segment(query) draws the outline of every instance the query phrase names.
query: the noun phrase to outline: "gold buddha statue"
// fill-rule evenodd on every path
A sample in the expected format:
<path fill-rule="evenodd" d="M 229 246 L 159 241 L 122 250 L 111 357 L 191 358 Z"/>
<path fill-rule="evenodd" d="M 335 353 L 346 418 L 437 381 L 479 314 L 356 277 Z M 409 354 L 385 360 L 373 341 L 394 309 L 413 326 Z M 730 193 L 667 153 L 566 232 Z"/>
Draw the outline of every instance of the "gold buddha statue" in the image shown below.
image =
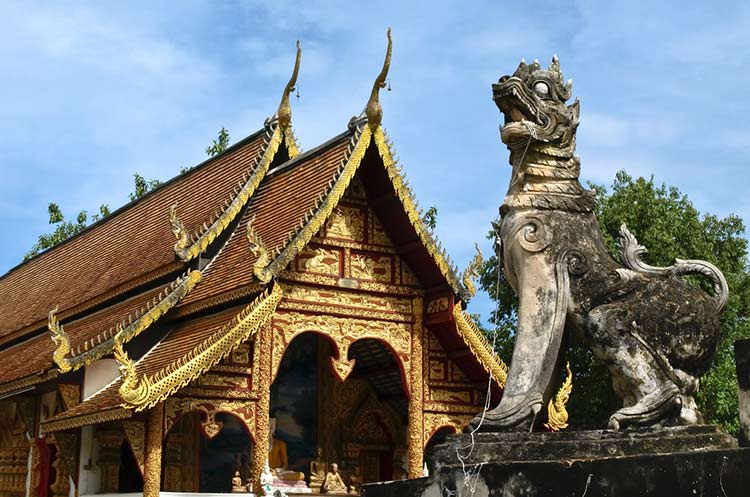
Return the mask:
<path fill-rule="evenodd" d="M 269 435 L 269 449 L 268 462 L 274 473 L 278 479 L 290 482 L 294 482 L 304 480 L 305 475 L 301 472 L 293 471 L 288 471 L 288 461 L 287 446 L 284 441 L 274 437 L 276 429 L 276 418 L 270 418 L 269 422 L 270 426 Z"/>
<path fill-rule="evenodd" d="M 240 472 L 235 470 L 235 474 L 232 480 L 232 493 L 247 493 L 247 488 L 242 485 L 242 480 L 240 476 Z"/>
<path fill-rule="evenodd" d="M 331 463 L 331 471 L 327 472 L 321 488 L 321 493 L 326 494 L 343 495 L 347 494 L 347 488 L 338 470 L 338 465 L 335 463 Z"/>
<path fill-rule="evenodd" d="M 317 488 L 319 493 L 319 491 L 325 478 L 327 469 L 325 461 L 323 460 L 322 449 L 319 445 L 315 450 L 315 455 L 310 464 L 310 474 L 309 479 L 310 487 L 315 492 Z"/>

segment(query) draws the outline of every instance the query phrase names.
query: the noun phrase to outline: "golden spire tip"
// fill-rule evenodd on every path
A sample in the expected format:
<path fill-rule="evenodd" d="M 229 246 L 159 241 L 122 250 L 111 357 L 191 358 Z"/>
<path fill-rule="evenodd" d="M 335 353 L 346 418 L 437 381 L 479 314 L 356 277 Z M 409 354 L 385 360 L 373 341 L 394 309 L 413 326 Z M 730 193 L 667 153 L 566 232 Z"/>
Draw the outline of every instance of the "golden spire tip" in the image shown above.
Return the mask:
<path fill-rule="evenodd" d="M 374 131 L 382 123 L 382 107 L 379 101 L 379 90 L 385 87 L 391 59 L 392 47 L 391 28 L 389 27 L 387 31 L 387 35 L 388 41 L 387 50 L 382 70 L 378 75 L 373 85 L 372 91 L 368 102 L 365 111 L 370 128 Z"/>
<path fill-rule="evenodd" d="M 296 90 L 295 89 L 300 65 L 301 57 L 301 50 L 300 41 L 297 40 L 296 45 L 297 49 L 294 69 L 291 77 L 284 90 L 277 112 L 277 117 L 279 125 L 283 130 L 291 123 L 291 108 L 289 100 L 289 95 Z"/>

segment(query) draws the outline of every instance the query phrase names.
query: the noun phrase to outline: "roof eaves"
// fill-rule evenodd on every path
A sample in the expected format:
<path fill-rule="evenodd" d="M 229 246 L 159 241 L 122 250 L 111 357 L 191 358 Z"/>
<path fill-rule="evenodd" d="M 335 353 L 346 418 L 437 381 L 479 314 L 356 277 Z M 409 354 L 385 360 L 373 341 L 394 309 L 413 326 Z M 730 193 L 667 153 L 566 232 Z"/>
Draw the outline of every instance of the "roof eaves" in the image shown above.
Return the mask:
<path fill-rule="evenodd" d="M 110 329 L 99 334 L 97 338 L 83 343 L 83 352 L 80 343 L 73 356 L 67 357 L 72 351 L 71 339 L 57 319 L 54 310 L 50 313 L 48 327 L 57 348 L 53 354 L 53 359 L 60 371 L 64 373 L 77 370 L 111 353 L 116 344 L 125 344 L 142 333 L 158 320 L 178 303 L 201 281 L 202 275 L 201 271 L 191 270 L 179 278 L 161 292 L 159 296 L 148 302 L 144 307 Z"/>
<path fill-rule="evenodd" d="M 470 293 L 461 285 L 458 275 L 459 271 L 452 262 L 447 252 L 435 238 L 433 233 L 426 227 L 417 205 L 416 199 L 394 157 L 392 144 L 382 127 L 378 126 L 373 134 L 373 139 L 395 192 L 405 211 L 411 224 L 423 245 L 456 295 L 466 301 L 470 300 Z"/>
<path fill-rule="evenodd" d="M 135 366 L 119 346 L 115 351 L 115 357 L 120 365 L 122 381 L 119 391 L 124 402 L 121 406 L 141 411 L 151 407 L 170 396 L 203 374 L 229 354 L 242 343 L 252 338 L 274 313 L 283 295 L 283 290 L 280 284 L 276 283 L 271 291 L 267 289 L 223 327 L 204 340 L 198 345 L 152 375 L 137 376 Z"/>
<path fill-rule="evenodd" d="M 508 371 L 508 367 L 501 358 L 497 355 L 492 346 L 473 320 L 462 308 L 461 302 L 455 304 L 453 311 L 453 317 L 455 321 L 457 332 L 471 352 L 477 359 L 484 369 L 501 388 L 505 387 Z"/>

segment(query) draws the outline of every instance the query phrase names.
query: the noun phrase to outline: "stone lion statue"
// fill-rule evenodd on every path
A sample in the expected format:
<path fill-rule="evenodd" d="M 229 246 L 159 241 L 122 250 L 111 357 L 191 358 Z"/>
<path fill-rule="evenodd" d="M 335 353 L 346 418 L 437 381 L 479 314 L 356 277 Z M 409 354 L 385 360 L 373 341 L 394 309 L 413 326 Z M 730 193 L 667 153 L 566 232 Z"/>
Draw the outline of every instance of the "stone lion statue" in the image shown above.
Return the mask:
<path fill-rule="evenodd" d="M 594 195 L 579 183 L 580 159 L 574 155 L 576 131 L 579 121 L 579 101 L 566 105 L 571 95 L 572 81 L 564 82 L 557 57 L 545 70 L 537 61 L 527 65 L 523 60 L 512 76 L 503 76 L 493 87 L 493 99 L 505 117 L 500 137 L 510 151 L 511 181 L 496 224 L 498 260 L 502 261 L 506 277 L 519 296 L 518 327 L 506 388 L 498 406 L 486 414 L 482 428 L 493 430 L 531 430 L 539 411 L 551 395 L 553 374 L 561 363 L 561 344 L 564 333 L 575 333 L 585 339 L 595 355 L 607 365 L 613 377 L 614 388 L 624 405 L 610 416 L 609 428 L 697 423 L 702 421 L 693 397 L 716 352 L 720 331 L 719 316 L 728 298 L 727 282 L 718 268 L 702 260 L 677 260 L 672 266 L 660 268 L 647 265 L 641 258 L 646 251 L 623 224 L 621 231 L 620 262 L 613 259 L 606 248 L 594 212 Z M 693 273 L 710 279 L 714 289 L 711 295 L 680 278 Z"/>

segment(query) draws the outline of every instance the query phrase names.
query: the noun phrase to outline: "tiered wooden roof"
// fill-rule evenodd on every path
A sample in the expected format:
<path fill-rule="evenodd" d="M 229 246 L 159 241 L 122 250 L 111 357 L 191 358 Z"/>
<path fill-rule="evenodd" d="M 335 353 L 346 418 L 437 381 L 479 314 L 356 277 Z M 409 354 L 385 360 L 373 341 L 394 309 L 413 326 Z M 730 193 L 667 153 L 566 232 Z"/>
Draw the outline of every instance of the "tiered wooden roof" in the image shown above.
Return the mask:
<path fill-rule="evenodd" d="M 290 263 L 325 224 L 356 174 L 360 174 L 378 208 L 385 230 L 428 292 L 449 293 L 454 301 L 469 299 L 456 270 L 425 225 L 381 125 L 377 89 L 384 86 L 388 57 L 364 113 L 350 122 L 345 132 L 316 148 L 299 155 L 291 130 L 288 97 L 296 80 L 296 71 L 285 90 L 276 119 L 230 149 L 112 214 L 80 234 L 10 271 L 0 282 L 0 310 L 13 316 L 0 327 L 0 363 L 13 365 L 0 373 L 0 393 L 12 392 L 75 369 L 95 359 L 115 353 L 124 376 L 78 406 L 48 421 L 43 429 L 50 431 L 89 423 L 95 413 L 98 420 L 119 419 L 167 398 L 216 364 L 237 345 L 248 340 L 274 311 L 284 291 L 279 282 Z M 498 378 L 503 369 L 477 330 L 469 325 L 458 306 L 454 325 L 442 330 L 448 344 L 458 343 L 472 352 L 466 359 L 469 369 Z M 128 356 L 128 341 L 150 328 L 157 319 L 162 324 L 147 351 L 134 364 Z M 165 289 L 167 281 L 184 272 L 186 276 Z M 47 315 L 59 303 L 58 313 Z M 46 334 L 49 327 L 55 342 Z"/>

